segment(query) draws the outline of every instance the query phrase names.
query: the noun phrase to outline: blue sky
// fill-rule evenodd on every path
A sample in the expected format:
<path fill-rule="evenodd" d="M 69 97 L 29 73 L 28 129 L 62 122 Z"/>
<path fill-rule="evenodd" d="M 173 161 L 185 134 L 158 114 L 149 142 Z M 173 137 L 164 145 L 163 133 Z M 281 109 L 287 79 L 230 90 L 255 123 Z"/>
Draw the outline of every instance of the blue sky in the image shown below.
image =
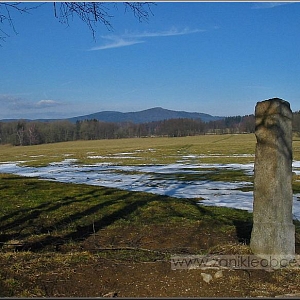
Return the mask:
<path fill-rule="evenodd" d="M 27 14 L 11 13 L 17 34 L 7 26 L 0 27 L 10 35 L 0 46 L 0 119 L 9 118 L 59 118 L 77 116 L 107 110 L 127 112 L 141 110 L 159 106 L 168 109 L 207 113 L 212 115 L 227 116 L 253 114 L 256 102 L 275 97 L 289 101 L 294 112 L 300 109 L 300 3 L 275 2 L 156 2 L 148 21 L 140 23 L 128 10 L 125 14 L 123 4 L 119 3 L 116 10 L 110 3 L 113 29 L 109 31 L 104 25 L 98 24 L 95 41 L 87 26 L 75 18 L 69 22 L 69 26 L 62 24 L 54 17 L 53 4 L 48 3 Z"/>

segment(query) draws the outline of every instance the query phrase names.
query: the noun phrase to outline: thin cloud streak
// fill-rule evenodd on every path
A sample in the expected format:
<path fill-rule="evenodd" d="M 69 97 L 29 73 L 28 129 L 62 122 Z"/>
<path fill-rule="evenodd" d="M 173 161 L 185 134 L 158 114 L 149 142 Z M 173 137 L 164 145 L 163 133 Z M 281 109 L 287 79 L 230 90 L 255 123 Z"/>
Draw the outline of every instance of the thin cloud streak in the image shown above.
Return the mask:
<path fill-rule="evenodd" d="M 160 37 L 176 36 L 180 35 L 184 35 L 202 32 L 204 32 L 207 30 L 200 29 L 196 29 L 192 30 L 188 28 L 182 29 L 184 30 L 179 30 L 175 28 L 173 28 L 167 31 L 155 32 L 131 33 L 125 33 L 124 35 L 125 37 L 140 38 Z"/>
<path fill-rule="evenodd" d="M 153 32 L 134 33 L 126 32 L 121 36 L 110 35 L 102 36 L 103 39 L 111 40 L 113 42 L 100 46 L 93 47 L 88 50 L 89 51 L 104 50 L 109 49 L 131 46 L 136 44 L 145 43 L 145 41 L 140 39 L 152 38 L 159 37 L 166 37 L 184 35 L 202 32 L 206 31 L 207 30 L 198 29 L 194 29 L 192 30 L 188 28 L 182 29 L 184 30 L 179 30 L 175 28 L 171 29 L 167 31 Z"/>
<path fill-rule="evenodd" d="M 261 3 L 257 3 L 252 6 L 252 9 L 269 9 L 280 6 L 285 5 L 296 3 L 297 2 L 263 2 Z"/>
<path fill-rule="evenodd" d="M 101 46 L 97 46 L 90 49 L 88 50 L 91 51 L 101 50 L 110 49 L 124 47 L 133 45 L 137 44 L 144 43 L 144 41 L 134 40 L 128 40 L 120 39 L 111 43 Z"/>

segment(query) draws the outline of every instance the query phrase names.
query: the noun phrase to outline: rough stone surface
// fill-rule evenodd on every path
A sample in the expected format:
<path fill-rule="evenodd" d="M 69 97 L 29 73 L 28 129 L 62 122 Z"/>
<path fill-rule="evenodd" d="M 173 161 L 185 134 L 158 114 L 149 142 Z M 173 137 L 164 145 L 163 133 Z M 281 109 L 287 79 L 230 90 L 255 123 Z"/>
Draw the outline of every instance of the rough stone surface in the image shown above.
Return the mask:
<path fill-rule="evenodd" d="M 209 274 L 205 273 L 201 273 L 201 275 L 203 279 L 206 283 L 210 283 L 210 281 L 214 278 Z"/>
<path fill-rule="evenodd" d="M 250 246 L 254 254 L 263 257 L 270 255 L 281 257 L 293 257 L 295 253 L 295 231 L 293 223 L 292 214 L 293 195 L 292 192 L 292 113 L 289 103 L 277 98 L 266 100 L 267 101 L 258 102 L 255 109 L 255 117 L 256 127 L 255 132 L 257 140 L 255 157 L 254 178 L 253 226 Z"/>
<path fill-rule="evenodd" d="M 214 278 L 217 279 L 223 277 L 223 272 L 224 271 L 220 270 L 218 271 L 214 274 Z"/>

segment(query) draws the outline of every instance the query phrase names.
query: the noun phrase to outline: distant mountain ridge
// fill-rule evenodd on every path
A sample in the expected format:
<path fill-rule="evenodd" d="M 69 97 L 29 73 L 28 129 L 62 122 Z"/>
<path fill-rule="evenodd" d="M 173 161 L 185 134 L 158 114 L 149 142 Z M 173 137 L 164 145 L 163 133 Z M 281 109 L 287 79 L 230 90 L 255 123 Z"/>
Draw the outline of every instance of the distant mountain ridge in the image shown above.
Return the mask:
<path fill-rule="evenodd" d="M 122 122 L 143 123 L 166 120 L 171 119 L 185 118 L 190 119 L 199 119 L 204 122 L 214 121 L 224 119 L 224 117 L 216 116 L 209 115 L 209 114 L 193 112 L 179 111 L 170 110 L 159 107 L 155 107 L 148 109 L 144 110 L 135 112 L 128 112 L 124 113 L 116 111 L 104 111 L 92 114 L 70 118 L 66 119 L 74 123 L 78 121 L 87 120 L 91 120 L 95 119 L 99 121 L 110 122 L 115 122 L 117 123 Z"/>
<path fill-rule="evenodd" d="M 96 120 L 106 122 L 118 123 L 125 122 L 131 122 L 136 124 L 149 122 L 183 118 L 198 120 L 205 122 L 220 120 L 224 119 L 226 117 L 214 116 L 205 113 L 191 112 L 170 110 L 159 107 L 155 107 L 148 109 L 144 110 L 135 112 L 124 112 L 126 113 L 115 111 L 103 111 L 91 114 L 68 118 L 58 119 L 22 119 L 22 120 L 27 121 L 34 121 L 49 122 L 65 120 L 75 123 L 78 121 L 89 120 Z M 0 121 L 5 122 L 12 122 L 16 121 L 21 120 L 21 119 L 2 119 Z"/>

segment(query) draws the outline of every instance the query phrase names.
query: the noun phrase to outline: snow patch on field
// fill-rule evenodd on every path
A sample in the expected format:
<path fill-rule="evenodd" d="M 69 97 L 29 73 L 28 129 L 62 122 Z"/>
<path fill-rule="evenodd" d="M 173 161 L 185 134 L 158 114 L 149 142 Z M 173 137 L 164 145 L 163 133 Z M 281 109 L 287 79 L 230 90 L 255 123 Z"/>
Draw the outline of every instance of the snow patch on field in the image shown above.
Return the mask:
<path fill-rule="evenodd" d="M 61 182 L 93 185 L 110 187 L 134 191 L 140 191 L 182 198 L 203 198 L 198 204 L 210 206 L 223 206 L 252 211 L 253 199 L 253 191 L 241 191 L 242 188 L 252 188 L 252 183 L 247 181 L 231 182 L 203 180 L 181 180 L 179 176 L 167 176 L 174 174 L 199 174 L 208 173 L 219 169 L 242 170 L 246 175 L 253 176 L 254 164 L 190 164 L 181 162 L 167 165 L 151 165 L 125 166 L 115 165 L 111 163 L 100 163 L 89 165 L 82 165 L 76 164 L 77 159 L 66 159 L 61 162 L 54 162 L 45 167 L 33 167 L 19 166 L 23 161 L 0 163 L 0 173 L 7 173 L 30 177 L 36 177 L 48 180 L 55 180 Z M 300 194 L 294 194 L 293 214 L 295 218 L 300 219 Z M 300 161 L 293 161 L 293 170 L 298 176 L 300 173 Z"/>

